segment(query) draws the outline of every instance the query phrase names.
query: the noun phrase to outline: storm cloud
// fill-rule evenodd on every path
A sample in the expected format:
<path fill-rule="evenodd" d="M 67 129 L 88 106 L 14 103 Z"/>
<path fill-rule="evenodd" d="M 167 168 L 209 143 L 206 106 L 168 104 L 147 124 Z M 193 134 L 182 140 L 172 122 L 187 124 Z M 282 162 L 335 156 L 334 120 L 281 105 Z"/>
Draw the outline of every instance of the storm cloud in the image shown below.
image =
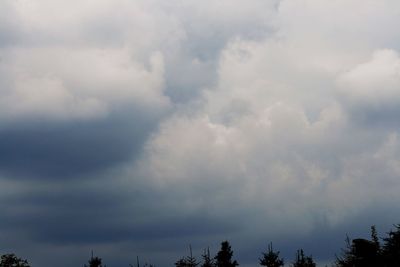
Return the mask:
<path fill-rule="evenodd" d="M 331 261 L 343 245 L 346 234 L 366 236 L 372 223 L 385 232 L 398 220 L 400 161 L 400 39 L 395 26 L 400 23 L 398 1 L 316 1 L 310 0 L 190 1 L 128 0 L 107 1 L 22 1 L 6 0 L 0 2 L 0 215 L 0 253 L 14 252 L 29 260 L 33 266 L 71 266 L 84 264 L 93 249 L 108 266 L 123 266 L 134 261 L 137 256 L 158 266 L 171 265 L 186 252 L 189 243 L 199 255 L 207 245 L 215 251 L 222 240 L 230 240 L 238 260 L 243 265 L 255 264 L 265 246 L 272 241 L 287 259 L 293 258 L 296 249 L 302 248 L 322 263 Z"/>

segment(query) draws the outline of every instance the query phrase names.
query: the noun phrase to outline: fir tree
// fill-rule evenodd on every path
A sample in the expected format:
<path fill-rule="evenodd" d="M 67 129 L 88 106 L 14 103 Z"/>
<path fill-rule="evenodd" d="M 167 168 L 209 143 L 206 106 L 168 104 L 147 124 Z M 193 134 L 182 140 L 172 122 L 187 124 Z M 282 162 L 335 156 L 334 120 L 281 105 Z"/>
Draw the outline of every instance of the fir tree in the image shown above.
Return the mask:
<path fill-rule="evenodd" d="M 237 261 L 235 260 L 232 261 L 233 252 L 230 245 L 228 241 L 225 241 L 221 243 L 221 248 L 219 252 L 217 254 L 214 259 L 216 260 L 216 266 L 219 267 L 235 267 L 239 265 Z"/>
<path fill-rule="evenodd" d="M 272 247 L 272 243 L 271 242 L 268 246 L 268 251 L 265 253 L 261 253 L 263 254 L 262 258 L 259 259 L 259 264 L 263 266 L 270 267 L 279 267 L 284 266 L 284 262 L 282 258 L 279 258 L 279 251 L 275 252 L 274 252 Z"/>
<path fill-rule="evenodd" d="M 92 252 L 91 259 L 88 261 L 89 265 L 86 265 L 85 263 L 84 267 L 103 267 L 102 263 L 102 259 L 98 257 L 93 257 L 93 250 Z M 104 267 L 106 267 L 105 265 Z"/>
<path fill-rule="evenodd" d="M 178 260 L 175 264 L 176 267 L 195 267 L 199 265 L 199 261 L 198 263 L 196 259 L 192 254 L 192 249 L 189 245 L 190 255 L 186 257 L 184 257 Z"/>
<path fill-rule="evenodd" d="M 349 237 L 346 238 L 346 249 L 343 249 L 342 256 L 336 258 L 335 266 L 340 267 L 378 267 L 384 266 L 382 262 L 381 251 L 379 240 L 377 236 L 376 228 L 373 225 L 371 228 L 371 240 L 360 238 L 352 240 L 351 243 Z"/>
<path fill-rule="evenodd" d="M 210 257 L 210 252 L 208 247 L 206 252 L 206 250 L 204 250 L 203 256 L 202 254 L 203 262 L 201 266 L 202 267 L 215 267 L 215 263 L 213 258 Z"/>
<path fill-rule="evenodd" d="M 295 267 L 316 267 L 316 265 L 313 260 L 312 257 L 313 256 L 305 256 L 303 251 L 301 248 L 299 251 L 298 249 L 296 256 L 296 260 L 294 261 L 292 266 Z"/>
<path fill-rule="evenodd" d="M 384 266 L 391 267 L 396 267 L 400 266 L 400 224 L 396 224 L 394 232 L 392 229 L 388 234 L 388 237 L 383 239 L 384 242 L 382 252 L 385 264 Z"/>
<path fill-rule="evenodd" d="M 175 262 L 175 266 L 178 267 L 187 267 L 187 265 L 186 258 L 184 257 Z"/>

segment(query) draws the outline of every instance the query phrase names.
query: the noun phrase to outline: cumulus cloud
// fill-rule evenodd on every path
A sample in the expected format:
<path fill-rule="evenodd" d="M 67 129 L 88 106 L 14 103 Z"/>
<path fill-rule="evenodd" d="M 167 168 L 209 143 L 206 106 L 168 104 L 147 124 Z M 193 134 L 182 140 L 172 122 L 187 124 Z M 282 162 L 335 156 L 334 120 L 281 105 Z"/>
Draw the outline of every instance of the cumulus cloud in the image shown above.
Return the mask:
<path fill-rule="evenodd" d="M 11 3 L 7 1 L 8 5 L 4 8 L 16 13 L 16 19 L 19 23 L 21 30 L 15 33 L 20 36 L 16 45 L 2 47 L 1 77 L 6 77 L 2 85 L 2 99 L 1 104 L 3 117 L 22 117 L 29 116 L 61 118 L 91 118 L 102 117 L 122 106 L 131 105 L 138 105 L 147 108 L 162 108 L 168 106 L 168 99 L 163 95 L 164 83 L 164 74 L 163 55 L 157 49 L 149 50 L 146 60 L 136 59 L 135 55 L 140 49 L 140 44 L 133 47 L 129 43 L 125 44 L 116 37 L 121 34 L 127 34 L 121 22 L 117 19 L 111 20 L 108 26 L 115 27 L 115 31 L 111 30 L 108 38 L 114 42 L 110 44 L 104 40 L 98 40 L 101 45 L 97 45 L 95 38 L 99 38 L 98 33 L 107 34 L 98 29 L 110 15 L 105 15 L 106 8 L 124 8 L 124 5 L 114 7 L 107 2 L 97 3 L 98 7 L 94 12 L 90 8 L 89 3 L 85 3 L 75 12 L 64 12 L 68 7 L 65 2 L 60 6 L 50 2 L 37 3 L 17 2 Z M 152 37 L 142 39 L 152 42 Z M 128 21 L 130 25 L 135 25 L 135 21 Z M 136 25 L 147 25 L 143 21 Z M 138 12 L 135 8 L 132 12 Z"/>
<path fill-rule="evenodd" d="M 351 69 L 345 72 L 338 77 L 338 93 L 349 110 L 357 119 L 362 121 L 377 124 L 384 124 L 388 126 L 395 124 L 397 127 L 397 120 L 396 118 L 399 113 L 398 102 L 400 98 L 399 83 L 400 79 L 399 64 L 399 57 L 397 52 L 393 50 L 379 50 L 372 53 L 372 58 L 368 61 L 355 66 Z"/>
<path fill-rule="evenodd" d="M 381 203 L 391 202 L 386 196 L 387 187 L 396 176 L 396 170 L 386 165 L 388 159 L 382 160 L 379 156 L 389 143 L 393 144 L 397 138 L 392 128 L 378 130 L 368 123 L 358 129 L 354 108 L 359 105 L 357 112 L 365 113 L 367 118 L 371 118 L 371 105 L 378 103 L 384 108 L 397 100 L 397 53 L 393 50 L 376 50 L 383 42 L 368 41 L 369 26 L 374 16 L 383 16 L 383 10 L 376 12 L 368 5 L 364 10 L 366 17 L 353 17 L 352 12 L 355 3 L 331 3 L 332 9 L 323 7 L 322 3 L 283 1 L 279 6 L 275 24 L 279 26 L 275 34 L 262 40 L 249 40 L 238 38 L 231 40 L 222 52 L 218 65 L 218 78 L 215 87 L 205 90 L 200 101 L 194 105 L 189 115 L 184 111 L 165 121 L 146 146 L 146 156 L 140 166 L 145 169 L 145 176 L 153 179 L 156 186 L 164 187 L 177 186 L 188 192 L 198 206 L 216 210 L 214 216 L 232 216 L 246 222 L 244 232 L 253 238 L 262 232 L 270 236 L 284 231 L 299 235 L 313 233 L 321 224 L 334 229 L 367 214 L 379 213 L 374 203 L 378 198 Z M 385 41 L 396 43 L 392 32 L 387 31 Z M 360 45 L 361 49 L 356 48 L 346 42 L 349 38 Z M 240 216 L 244 213 L 255 220 L 248 221 Z M 371 34 L 382 35 L 380 31 L 374 27 Z M 392 116 L 386 109 L 382 117 Z M 344 21 L 336 19 L 339 14 L 344 16 Z M 373 166 L 374 172 L 362 166 Z M 197 188 L 210 188 L 206 192 Z M 270 225 L 269 231 L 265 229 L 265 225 Z"/>
<path fill-rule="evenodd" d="M 81 118 L 102 117 L 122 106 L 133 105 L 143 106 L 145 108 L 154 107 L 159 109 L 167 106 L 169 100 L 162 95 L 163 79 L 163 63 L 161 54 L 154 54 L 150 59 L 150 70 L 131 61 L 128 53 L 124 51 L 91 50 L 75 51 L 70 51 L 66 49 L 47 49 L 39 49 L 19 50 L 14 52 L 15 56 L 8 63 L 5 59 L 2 64 L 7 64 L 3 76 L 10 75 L 14 78 L 13 83 L 14 87 L 4 90 L 1 103 L 2 115 L 6 117 L 16 117 L 33 116 L 62 118 Z"/>
<path fill-rule="evenodd" d="M 83 257 L 70 246 L 84 249 L 97 248 L 114 263 L 129 258 L 128 251 L 138 251 L 158 264 L 179 258 L 186 243 L 192 243 L 196 251 L 229 238 L 243 263 L 254 262 L 266 242 L 277 241 L 286 257 L 299 247 L 317 249 L 310 252 L 318 258 L 328 260 L 339 250 L 345 233 L 358 232 L 358 221 L 368 230 L 368 223 L 388 227 L 398 219 L 391 215 L 382 216 L 382 206 L 396 211 L 400 154 L 398 122 L 399 60 L 398 49 L 400 40 L 396 31 L 398 3 L 394 1 L 268 1 L 254 0 L 245 2 L 235 1 L 103 1 L 53 2 L 5 1 L 1 3 L 0 31 L 0 149 L 5 152 L 0 158 L 1 192 L 16 192 L 1 195 L 1 209 L 8 219 L 2 222 L 1 241 L 24 228 L 25 240 L 12 242 L 12 247 L 20 249 L 45 266 L 35 255 L 44 250 Z M 323 251 L 311 243 L 320 239 L 332 241 L 332 251 Z M 34 255 L 25 248 L 33 243 L 38 244 Z"/>
<path fill-rule="evenodd" d="M 156 25 L 161 23 L 172 30 L 176 28 L 175 20 L 161 15 L 149 13 L 145 3 L 115 2 L 104 1 L 95 3 L 90 1 L 83 3 L 58 1 L 29 2 L 23 1 L 3 1 L 0 9 L 6 14 L 0 18 L 2 26 L 10 24 L 11 28 L 1 27 L 0 36 L 9 36 L 0 39 L 0 133 L 1 137 L 0 146 L 4 152 L 1 156 L 1 172 L 7 177 L 39 177 L 44 179 L 64 177 L 75 177 L 84 173 L 106 168 L 136 157 L 141 152 L 140 144 L 162 116 L 171 109 L 171 102 L 165 94 L 165 58 L 160 44 L 180 37 L 179 33 L 171 36 Z"/>

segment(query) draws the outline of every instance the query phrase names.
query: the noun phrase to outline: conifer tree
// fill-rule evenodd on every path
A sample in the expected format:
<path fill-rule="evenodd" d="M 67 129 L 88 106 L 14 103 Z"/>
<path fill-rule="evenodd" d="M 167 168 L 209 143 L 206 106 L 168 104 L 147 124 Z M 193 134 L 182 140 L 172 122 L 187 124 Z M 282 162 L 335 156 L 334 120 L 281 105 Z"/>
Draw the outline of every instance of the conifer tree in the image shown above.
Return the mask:
<path fill-rule="evenodd" d="M 220 251 L 217 254 L 214 259 L 216 260 L 216 266 L 219 267 L 235 267 L 239 265 L 237 261 L 235 260 L 232 261 L 233 252 L 230 245 L 228 241 L 224 241 L 221 243 L 221 247 Z"/>
<path fill-rule="evenodd" d="M 86 265 L 85 263 L 84 267 L 103 267 L 102 263 L 102 259 L 98 257 L 94 257 L 93 254 L 93 250 L 92 252 L 91 259 L 88 261 L 89 265 Z M 105 265 L 104 267 L 106 267 Z"/>
<path fill-rule="evenodd" d="M 203 256 L 202 254 L 203 262 L 201 266 L 202 267 L 215 267 L 215 263 L 213 258 L 210 257 L 210 252 L 208 247 L 206 252 L 206 250 L 204 250 Z"/>
<path fill-rule="evenodd" d="M 346 248 L 342 249 L 342 255 L 338 256 L 336 256 L 335 266 L 340 267 L 351 267 L 354 261 L 354 256 L 352 252 L 352 248 L 351 243 L 349 236 L 346 235 L 345 244 L 346 242 Z"/>
<path fill-rule="evenodd" d="M 190 254 L 186 259 L 188 265 L 186 266 L 191 267 L 195 267 L 200 264 L 199 263 L 198 261 L 197 263 L 197 259 L 193 256 L 192 252 L 192 248 L 190 244 L 189 246 Z"/>
<path fill-rule="evenodd" d="M 197 262 L 197 259 L 193 256 L 192 251 L 191 245 L 190 247 L 189 245 L 190 255 L 186 257 L 184 257 L 178 260 L 175 264 L 176 267 L 195 267 L 199 265 L 199 262 Z"/>
<path fill-rule="evenodd" d="M 175 266 L 178 267 L 187 267 L 187 265 L 186 258 L 184 257 L 175 262 Z"/>
<path fill-rule="evenodd" d="M 301 248 L 299 251 L 298 249 L 296 256 L 296 260 L 294 261 L 292 266 L 295 267 L 316 267 L 316 265 L 313 260 L 312 257 L 313 256 L 305 256 L 303 251 Z"/>
<path fill-rule="evenodd" d="M 341 256 L 336 258 L 335 266 L 340 267 L 380 267 L 384 266 L 382 261 L 381 250 L 380 245 L 375 226 L 371 226 L 371 240 L 360 238 L 355 239 L 350 242 L 349 236 L 346 239 L 346 249 L 344 249 Z"/>
<path fill-rule="evenodd" d="M 377 232 L 376 227 L 377 226 L 373 225 L 371 227 L 371 240 L 374 244 L 376 246 L 377 250 L 380 250 L 380 244 Z"/>
<path fill-rule="evenodd" d="M 272 243 L 271 242 L 268 246 L 268 251 L 264 253 L 261 254 L 263 254 L 262 258 L 259 259 L 259 264 L 263 266 L 270 267 L 279 267 L 284 266 L 284 262 L 282 258 L 279 258 L 279 251 L 275 252 L 274 252 L 272 247 Z"/>
<path fill-rule="evenodd" d="M 400 266 L 400 224 L 396 224 L 394 232 L 392 229 L 388 234 L 388 237 L 383 239 L 384 242 L 382 251 L 383 257 L 385 264 L 384 266 L 391 267 L 396 267 Z"/>

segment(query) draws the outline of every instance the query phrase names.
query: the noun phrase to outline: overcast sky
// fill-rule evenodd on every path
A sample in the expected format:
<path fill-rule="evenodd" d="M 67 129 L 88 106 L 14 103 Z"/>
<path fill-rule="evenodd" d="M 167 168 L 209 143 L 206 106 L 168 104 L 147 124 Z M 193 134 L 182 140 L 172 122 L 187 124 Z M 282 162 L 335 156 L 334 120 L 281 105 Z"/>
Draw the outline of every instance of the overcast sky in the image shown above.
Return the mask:
<path fill-rule="evenodd" d="M 189 243 L 198 257 L 207 246 L 216 253 L 222 240 L 230 240 L 236 259 L 243 265 L 256 265 L 261 253 L 271 241 L 289 263 L 294 257 L 296 249 L 302 248 L 320 262 L 332 261 L 343 245 L 346 233 L 353 237 L 368 237 L 370 225 L 376 224 L 381 237 L 399 220 L 400 178 L 400 2 L 396 0 L 167 0 L 0 0 L 0 254 L 11 252 L 29 260 L 33 267 L 62 267 L 81 266 L 89 259 L 91 249 L 110 267 L 127 266 L 138 257 L 159 267 L 169 266 L 188 253 Z"/>

